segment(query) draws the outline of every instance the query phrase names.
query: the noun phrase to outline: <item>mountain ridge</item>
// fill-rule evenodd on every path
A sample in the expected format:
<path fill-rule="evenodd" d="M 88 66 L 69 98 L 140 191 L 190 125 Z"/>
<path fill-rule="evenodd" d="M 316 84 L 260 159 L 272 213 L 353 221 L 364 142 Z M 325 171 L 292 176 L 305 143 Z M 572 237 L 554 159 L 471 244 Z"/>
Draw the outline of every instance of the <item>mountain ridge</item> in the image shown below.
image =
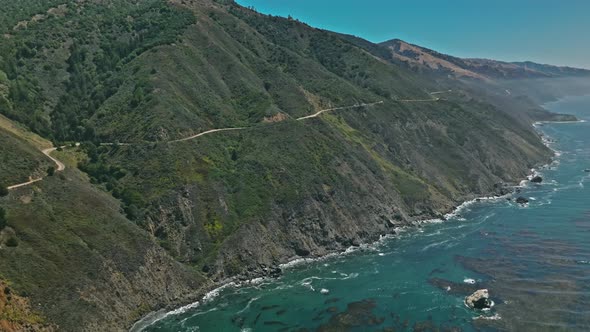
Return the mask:
<path fill-rule="evenodd" d="M 504 79 L 508 78 L 512 79 L 525 78 L 542 78 L 566 76 L 590 76 L 590 70 L 566 66 L 558 66 L 535 63 L 531 61 L 509 62 L 479 58 L 461 58 L 445 54 L 420 46 L 409 43 L 399 39 L 393 39 L 377 44 L 387 48 L 392 52 L 392 56 L 410 65 L 420 66 L 422 68 L 428 68 L 432 70 L 448 71 L 452 72 L 458 77 L 468 77 L 480 79 Z"/>

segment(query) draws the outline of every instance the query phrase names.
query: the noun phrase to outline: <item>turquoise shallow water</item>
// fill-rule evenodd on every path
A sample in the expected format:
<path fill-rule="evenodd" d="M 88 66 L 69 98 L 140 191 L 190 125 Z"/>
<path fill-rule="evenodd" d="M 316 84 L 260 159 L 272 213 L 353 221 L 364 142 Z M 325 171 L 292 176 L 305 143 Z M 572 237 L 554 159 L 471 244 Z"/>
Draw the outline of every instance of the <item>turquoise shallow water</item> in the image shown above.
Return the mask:
<path fill-rule="evenodd" d="M 218 296 L 182 313 L 172 314 L 143 330 L 151 331 L 438 331 L 508 330 L 513 331 L 590 331 L 590 173 L 583 171 L 590 167 L 590 123 L 542 124 L 539 129 L 555 141 L 551 146 L 561 152 L 554 163 L 539 170 L 545 181 L 541 185 L 527 184 L 520 194 L 531 198 L 530 205 L 523 207 L 505 199 L 478 202 L 461 211 L 459 215 L 443 223 L 426 225 L 421 231 L 409 231 L 374 246 L 351 253 L 288 268 L 280 279 L 261 282 L 253 286 L 222 289 Z M 576 97 L 549 104 L 548 108 L 556 112 L 575 114 L 580 118 L 590 120 L 590 97 Z M 488 288 L 496 305 L 489 312 L 477 312 L 467 309 L 463 303 L 464 297 L 479 288 Z"/>

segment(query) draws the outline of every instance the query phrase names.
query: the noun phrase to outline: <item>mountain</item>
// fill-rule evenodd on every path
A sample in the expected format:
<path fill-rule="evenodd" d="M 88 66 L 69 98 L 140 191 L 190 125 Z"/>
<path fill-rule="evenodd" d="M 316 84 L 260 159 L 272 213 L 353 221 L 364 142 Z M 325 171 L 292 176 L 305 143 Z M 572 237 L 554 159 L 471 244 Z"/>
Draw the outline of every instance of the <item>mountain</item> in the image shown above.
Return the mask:
<path fill-rule="evenodd" d="M 435 72 L 447 75 L 451 75 L 457 78 L 468 78 L 484 80 L 497 79 L 551 78 L 555 77 L 574 76 L 590 76 L 590 70 L 539 64 L 532 62 L 507 62 L 484 59 L 467 59 L 455 57 L 444 54 L 397 39 L 393 39 L 379 44 L 379 45 L 388 49 L 392 58 L 416 69 Z"/>
<path fill-rule="evenodd" d="M 406 51 L 418 49 L 433 64 L 421 69 L 394 56 L 388 47 L 314 28 L 292 19 L 264 15 L 230 1 L 192 0 L 0 1 L 5 10 L 0 15 L 0 112 L 6 117 L 0 119 L 1 179 L 8 186 L 38 177 L 40 181 L 14 189 L 0 199 L 0 207 L 6 211 L 7 224 L 0 229 L 0 287 L 6 287 L 26 305 L 18 307 L 23 316 L 0 316 L 0 326 L 71 331 L 123 330 L 151 311 L 190 303 L 229 277 L 248 278 L 279 273 L 278 265 L 293 258 L 323 255 L 394 233 L 398 227 L 415 225 L 419 220 L 440 217 L 468 198 L 505 192 L 505 184 L 518 183 L 534 165 L 547 162 L 553 155 L 530 125 L 533 121 L 558 117 L 541 109 L 536 99 L 505 93 L 506 86 L 488 82 L 492 76 L 449 57 L 434 55 L 414 46 Z M 59 166 L 39 152 L 52 144 L 58 148 L 50 155 L 65 164 L 65 169 L 49 173 L 47 168 Z M 436 73 L 432 68 L 449 73 L 468 72 L 484 79 L 461 80 Z M 545 69 L 545 78 L 557 81 L 578 73 L 565 69 L 560 76 Z M 526 74 L 542 70 L 529 64 Z"/>

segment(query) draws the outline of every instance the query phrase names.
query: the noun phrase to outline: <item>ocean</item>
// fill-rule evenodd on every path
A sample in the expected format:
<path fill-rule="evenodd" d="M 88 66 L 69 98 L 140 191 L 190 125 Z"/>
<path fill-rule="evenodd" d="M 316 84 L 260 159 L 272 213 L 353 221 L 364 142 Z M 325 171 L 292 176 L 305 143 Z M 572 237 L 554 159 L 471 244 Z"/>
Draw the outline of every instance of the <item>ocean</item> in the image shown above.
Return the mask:
<path fill-rule="evenodd" d="M 454 331 L 590 331 L 590 122 L 572 123 L 545 123 L 536 125 L 557 153 L 553 163 L 534 171 L 544 178 L 541 184 L 524 183 L 519 195 L 530 199 L 528 205 L 520 205 L 506 198 L 482 201 L 467 205 L 447 221 L 428 224 L 419 229 L 409 229 L 396 236 L 348 253 L 285 267 L 283 276 L 275 280 L 259 280 L 250 285 L 239 287 L 229 286 L 211 293 L 201 303 L 168 314 L 142 331 Z M 545 105 L 553 112 L 576 114 L 580 119 L 590 120 L 590 97 L 573 97 Z M 464 298 L 476 289 L 488 289 L 495 306 L 486 311 L 471 310 L 464 303 Z"/>

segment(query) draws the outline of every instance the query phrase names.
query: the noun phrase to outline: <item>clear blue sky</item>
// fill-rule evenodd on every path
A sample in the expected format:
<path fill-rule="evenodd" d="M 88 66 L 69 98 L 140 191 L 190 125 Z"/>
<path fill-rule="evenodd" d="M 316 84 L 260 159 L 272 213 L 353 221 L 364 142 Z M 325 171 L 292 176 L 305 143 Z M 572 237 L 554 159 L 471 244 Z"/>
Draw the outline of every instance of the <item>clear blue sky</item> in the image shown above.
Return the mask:
<path fill-rule="evenodd" d="M 285 16 L 290 15 L 315 27 L 356 35 L 375 42 L 398 38 L 445 53 L 463 57 L 478 57 L 512 61 L 530 60 L 537 62 L 590 68 L 590 0 L 404 0 L 237 0 L 241 5 L 252 6 L 261 13 Z"/>

